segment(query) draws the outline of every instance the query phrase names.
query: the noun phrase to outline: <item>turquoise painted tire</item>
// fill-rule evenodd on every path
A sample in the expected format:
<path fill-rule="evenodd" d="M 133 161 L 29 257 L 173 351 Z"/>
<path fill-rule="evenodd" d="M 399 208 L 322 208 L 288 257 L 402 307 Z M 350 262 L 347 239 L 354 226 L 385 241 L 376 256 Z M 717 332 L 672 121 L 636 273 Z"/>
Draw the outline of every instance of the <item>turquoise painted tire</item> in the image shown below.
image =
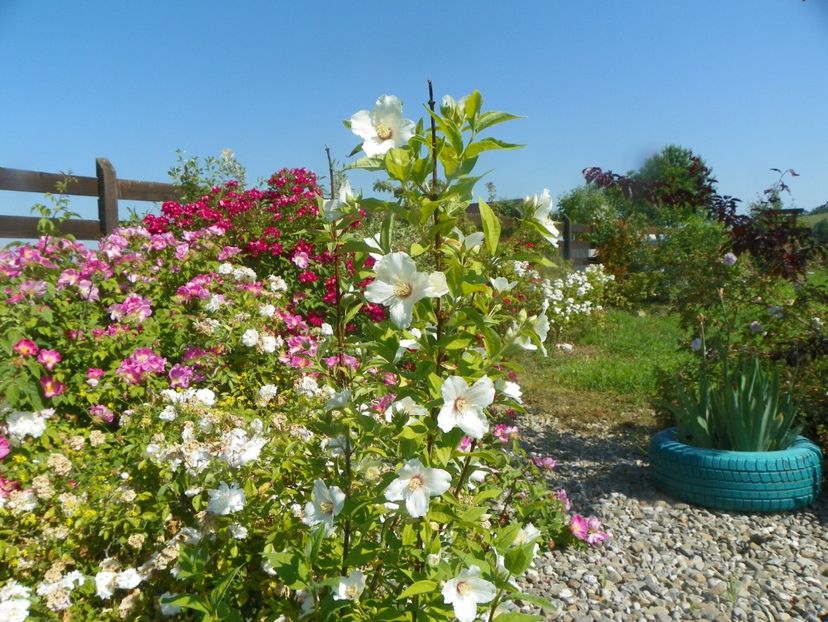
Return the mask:
<path fill-rule="evenodd" d="M 722 510 L 745 512 L 776 512 L 793 510 L 810 506 L 819 496 L 822 479 L 822 455 L 819 448 L 801 435 L 792 446 L 785 450 L 769 452 L 741 452 L 705 449 L 684 444 L 676 440 L 676 428 L 670 428 L 653 435 L 649 451 L 651 476 L 656 488 L 673 497 L 695 505 Z"/>

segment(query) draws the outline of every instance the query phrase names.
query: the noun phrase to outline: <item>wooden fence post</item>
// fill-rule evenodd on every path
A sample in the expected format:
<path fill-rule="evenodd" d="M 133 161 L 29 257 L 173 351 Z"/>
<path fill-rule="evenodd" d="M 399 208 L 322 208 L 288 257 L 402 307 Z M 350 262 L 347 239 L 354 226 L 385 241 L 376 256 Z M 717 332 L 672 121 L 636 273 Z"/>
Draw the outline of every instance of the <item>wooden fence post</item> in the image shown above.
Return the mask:
<path fill-rule="evenodd" d="M 118 184 L 115 169 L 107 158 L 96 158 L 96 172 L 98 183 L 98 207 L 100 226 L 100 231 L 102 236 L 110 234 L 119 224 L 118 198 Z"/>
<path fill-rule="evenodd" d="M 572 235 L 570 218 L 565 214 L 562 215 L 563 231 L 562 235 L 563 239 L 563 245 L 562 252 L 564 260 L 571 260 L 571 245 Z"/>

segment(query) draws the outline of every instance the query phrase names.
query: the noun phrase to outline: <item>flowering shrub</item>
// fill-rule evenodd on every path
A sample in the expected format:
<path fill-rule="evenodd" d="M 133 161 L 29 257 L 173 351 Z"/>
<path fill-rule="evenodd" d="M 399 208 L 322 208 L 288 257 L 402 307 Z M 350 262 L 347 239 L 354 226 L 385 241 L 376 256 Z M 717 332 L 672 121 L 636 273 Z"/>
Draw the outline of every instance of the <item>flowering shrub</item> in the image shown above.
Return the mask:
<path fill-rule="evenodd" d="M 545 309 L 517 312 L 503 303 L 500 272 L 514 261 L 499 243 L 500 221 L 482 201 L 483 233 L 462 236 L 457 229 L 476 178 L 470 174 L 481 152 L 514 146 L 479 134 L 513 115 L 483 111 L 476 91 L 458 102 L 445 97 L 431 132 L 404 119 L 398 99 L 384 95 L 375 110 L 356 113 L 348 123 L 362 139 L 366 155 L 352 166 L 384 172 L 396 187 L 395 202 L 362 199 L 335 189 L 323 200 L 310 173 L 282 172 L 259 194 L 227 184 L 192 204 L 164 204 L 162 215 L 104 238 L 96 252 L 68 240 L 47 239 L 0 254 L 5 303 L 0 308 L 3 351 L 0 368 L 5 406 L 0 417 L 0 619 L 157 619 L 168 616 L 206 620 L 405 619 L 473 621 L 482 611 L 491 620 L 541 619 L 514 613 L 515 600 L 544 607 L 544 600 L 520 592 L 514 580 L 528 569 L 541 548 L 579 541 L 595 545 L 607 537 L 596 519 L 572 514 L 565 491 L 547 489 L 547 473 L 556 466 L 551 456 L 528 456 L 518 443 L 522 398 L 510 357 L 521 350 L 541 348 L 550 324 Z M 428 245 L 392 248 L 396 219 L 427 230 Z M 327 323 L 313 318 L 307 289 L 325 280 Z M 379 237 L 362 239 L 356 226 L 368 211 L 384 222 Z M 526 224 L 553 238 L 542 209 L 528 217 Z M 302 281 L 302 272 L 326 265 L 326 278 Z M 348 329 L 365 309 L 373 318 L 355 332 Z M 277 236 L 265 232 L 274 221 L 286 223 Z"/>

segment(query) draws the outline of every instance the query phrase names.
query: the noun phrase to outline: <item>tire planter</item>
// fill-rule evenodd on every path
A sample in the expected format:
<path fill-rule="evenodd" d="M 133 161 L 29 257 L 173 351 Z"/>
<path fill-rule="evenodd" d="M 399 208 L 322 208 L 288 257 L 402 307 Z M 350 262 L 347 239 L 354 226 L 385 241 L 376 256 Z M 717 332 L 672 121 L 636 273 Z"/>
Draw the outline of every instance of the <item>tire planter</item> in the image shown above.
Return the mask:
<path fill-rule="evenodd" d="M 819 495 L 822 477 L 822 454 L 817 446 L 801 435 L 789 449 L 769 452 L 743 452 L 707 449 L 687 445 L 676 440 L 676 428 L 670 428 L 653 435 L 649 450 L 651 476 L 656 487 L 670 496 L 692 504 L 715 509 L 744 512 L 775 512 L 793 510 L 806 507 L 813 503 Z"/>

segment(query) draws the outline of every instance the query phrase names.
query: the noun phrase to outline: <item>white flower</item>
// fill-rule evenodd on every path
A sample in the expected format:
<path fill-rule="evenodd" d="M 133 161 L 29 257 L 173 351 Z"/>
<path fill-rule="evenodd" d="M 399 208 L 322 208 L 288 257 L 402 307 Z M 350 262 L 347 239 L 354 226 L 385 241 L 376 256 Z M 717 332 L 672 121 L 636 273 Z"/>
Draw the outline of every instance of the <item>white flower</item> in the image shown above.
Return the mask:
<path fill-rule="evenodd" d="M 226 275 L 233 273 L 233 267 L 231 263 L 224 262 L 218 266 L 217 271 L 219 274 Z"/>
<path fill-rule="evenodd" d="M 30 597 L 31 589 L 23 585 L 12 579 L 3 586 L 0 590 L 0 620 L 7 622 L 24 622 L 29 615 Z"/>
<path fill-rule="evenodd" d="M 574 347 L 572 344 L 566 343 L 559 343 L 561 344 L 556 344 L 556 348 L 561 351 L 567 354 L 571 353 L 574 351 Z"/>
<path fill-rule="evenodd" d="M 331 336 L 334 334 L 333 331 L 333 327 L 328 323 L 323 323 L 320 327 L 320 331 L 321 335 L 326 336 Z"/>
<path fill-rule="evenodd" d="M 221 449 L 221 458 L 230 466 L 234 468 L 239 468 L 258 459 L 262 449 L 267 442 L 264 437 L 257 435 L 249 436 L 245 430 L 240 428 L 234 428 L 223 434 L 220 441 Z"/>
<path fill-rule="evenodd" d="M 521 404 L 523 403 L 522 398 L 522 392 L 521 388 L 517 383 L 510 381 L 504 381 L 501 389 L 504 394 L 518 403 Z"/>
<path fill-rule="evenodd" d="M 511 290 L 517 283 L 516 281 L 510 281 L 504 277 L 499 277 L 495 278 L 489 278 L 493 288 L 499 293 Z"/>
<path fill-rule="evenodd" d="M 229 529 L 234 539 L 242 540 L 246 538 L 248 534 L 248 529 L 245 527 L 237 523 L 234 523 L 230 525 Z"/>
<path fill-rule="evenodd" d="M 182 612 L 182 608 L 168 603 L 178 597 L 179 593 L 170 593 L 168 591 L 161 595 L 159 601 L 161 614 L 166 617 L 176 615 Z"/>
<path fill-rule="evenodd" d="M 226 515 L 243 510 L 246 501 L 246 497 L 244 491 L 234 483 L 230 485 L 222 481 L 217 489 L 208 490 L 209 499 L 207 511 L 213 514 L 220 515 Z"/>
<path fill-rule="evenodd" d="M 425 467 L 418 459 L 411 459 L 397 471 L 397 479 L 391 482 L 385 492 L 385 498 L 389 501 L 405 501 L 406 508 L 412 517 L 423 517 L 429 509 L 429 497 L 442 495 L 449 489 L 451 481 L 451 475 L 446 470 Z"/>
<path fill-rule="evenodd" d="M 270 304 L 264 304 L 259 307 L 259 315 L 263 317 L 272 317 L 275 313 L 276 309 L 274 305 Z"/>
<path fill-rule="evenodd" d="M 205 406 L 211 407 L 215 404 L 216 398 L 215 393 L 211 389 L 204 388 L 198 389 L 195 393 L 195 398 Z"/>
<path fill-rule="evenodd" d="M 428 415 L 428 411 L 423 406 L 419 405 L 410 397 L 406 397 L 396 401 L 384 412 L 385 421 L 391 422 L 396 414 L 406 414 L 408 418 L 405 425 L 409 425 L 414 422 L 420 417 L 424 417 Z"/>
<path fill-rule="evenodd" d="M 271 384 L 267 384 L 262 386 L 259 390 L 259 399 L 262 403 L 267 404 L 274 398 L 278 395 L 278 389 L 275 385 Z"/>
<path fill-rule="evenodd" d="M 376 101 L 376 106 L 372 112 L 365 110 L 355 113 L 350 120 L 350 128 L 353 132 L 364 140 L 362 147 L 366 155 L 370 157 L 384 154 L 392 148 L 406 145 L 414 135 L 415 125 L 411 120 L 402 119 L 402 104 L 396 96 L 383 95 Z"/>
<path fill-rule="evenodd" d="M 250 347 L 254 347 L 258 344 L 259 336 L 259 332 L 255 329 L 247 329 L 242 336 L 242 342 L 245 346 Z"/>
<path fill-rule="evenodd" d="M 34 438 L 39 438 L 45 430 L 46 425 L 44 418 L 33 412 L 24 412 L 16 411 L 7 416 L 7 429 L 13 443 L 17 444 L 21 442 L 25 437 L 30 436 Z"/>
<path fill-rule="evenodd" d="M 326 535 L 332 534 L 334 529 L 334 517 L 340 513 L 344 505 L 345 493 L 339 488 L 335 486 L 329 487 L 321 480 L 317 479 L 314 484 L 312 501 L 305 504 L 303 522 L 307 525 L 312 527 L 318 524 L 324 524 Z"/>
<path fill-rule="evenodd" d="M 103 599 L 107 599 L 111 598 L 114 592 L 116 578 L 118 573 L 110 571 L 101 571 L 96 574 L 94 579 L 96 587 L 96 593 L 99 598 Z"/>
<path fill-rule="evenodd" d="M 158 416 L 160 420 L 167 421 L 174 421 L 177 415 L 175 407 L 171 405 L 167 405 L 161 412 Z"/>
<path fill-rule="evenodd" d="M 429 274 L 417 272 L 415 263 L 407 253 L 395 252 L 381 258 L 375 265 L 376 279 L 368 285 L 365 291 L 366 300 L 389 307 L 392 322 L 399 328 L 406 328 L 411 324 L 413 308 L 418 301 L 430 295 L 437 296 L 445 288 L 445 277 L 440 273 Z"/>
<path fill-rule="evenodd" d="M 261 340 L 261 344 L 262 350 L 265 353 L 271 354 L 275 352 L 277 348 L 277 340 L 275 336 L 269 335 L 264 335 Z"/>
<path fill-rule="evenodd" d="M 481 377 L 470 388 L 464 378 L 458 376 L 452 376 L 444 381 L 441 390 L 444 402 L 437 419 L 438 427 L 446 433 L 456 427 L 460 427 L 467 435 L 475 439 L 480 439 L 489 430 L 489 425 L 483 409 L 491 405 L 494 400 L 495 390 L 492 381 L 486 376 Z"/>
<path fill-rule="evenodd" d="M 341 408 L 348 404 L 351 400 L 351 391 L 347 389 L 342 390 L 342 391 L 334 393 L 327 401 L 325 405 L 325 410 L 332 410 Z"/>
<path fill-rule="evenodd" d="M 205 310 L 209 312 L 215 312 L 226 302 L 224 296 L 217 294 L 212 294 L 209 300 L 205 306 Z"/>
<path fill-rule="evenodd" d="M 462 231 L 456 227 L 453 231 L 461 245 L 466 250 L 472 250 L 480 246 L 483 242 L 485 238 L 483 232 L 474 232 L 468 235 L 464 235 Z"/>
<path fill-rule="evenodd" d="M 550 191 L 545 188 L 541 194 L 530 197 L 526 197 L 525 202 L 531 210 L 531 218 L 541 225 L 544 230 L 541 234 L 543 238 L 553 246 L 557 246 L 559 234 L 559 232 L 551 218 L 552 202 Z"/>
<path fill-rule="evenodd" d="M 287 290 L 287 284 L 285 280 L 281 277 L 276 275 L 272 275 L 268 277 L 269 287 L 272 291 L 277 292 L 283 292 Z"/>
<path fill-rule="evenodd" d="M 469 569 L 461 572 L 457 577 L 446 582 L 443 587 L 442 592 L 444 603 L 453 605 L 455 615 L 460 622 L 473 622 L 477 615 L 477 604 L 482 603 L 488 603 L 496 596 L 495 584 L 480 578 L 480 569 L 473 564 Z"/>
<path fill-rule="evenodd" d="M 354 197 L 353 192 L 349 181 L 346 179 L 339 189 L 337 198 L 324 200 L 322 204 L 322 215 L 325 222 L 331 223 L 338 219 L 342 216 L 342 206 Z"/>
<path fill-rule="evenodd" d="M 403 339 L 399 341 L 399 346 L 395 354 L 394 362 L 397 363 L 405 355 L 407 351 L 416 351 L 420 349 L 420 344 L 418 340 L 423 336 L 420 330 L 416 328 L 410 328 L 409 332 L 413 335 L 414 339 Z"/>
<path fill-rule="evenodd" d="M 340 577 L 336 592 L 333 596 L 334 600 L 350 600 L 354 601 L 358 600 L 364 589 L 366 582 L 365 575 L 359 570 L 355 570 L 350 573 L 348 577 Z"/>
<path fill-rule="evenodd" d="M 128 590 L 134 589 L 145 579 L 135 568 L 127 568 L 116 574 L 114 583 L 117 588 Z"/>

